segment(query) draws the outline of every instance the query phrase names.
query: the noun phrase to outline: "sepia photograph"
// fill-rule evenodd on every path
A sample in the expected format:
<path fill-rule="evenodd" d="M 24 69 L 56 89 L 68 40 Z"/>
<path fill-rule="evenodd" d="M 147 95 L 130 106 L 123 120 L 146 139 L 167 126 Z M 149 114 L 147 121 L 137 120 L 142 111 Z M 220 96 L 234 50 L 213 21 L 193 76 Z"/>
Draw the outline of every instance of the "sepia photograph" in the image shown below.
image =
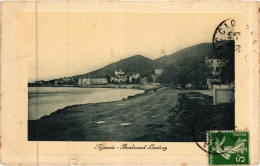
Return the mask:
<path fill-rule="evenodd" d="M 236 23 L 235 19 L 220 17 L 214 20 L 215 14 L 193 14 L 112 12 L 88 13 L 53 13 L 38 13 L 38 20 L 44 20 L 38 24 L 37 31 L 38 35 L 37 46 L 39 50 L 37 56 L 30 58 L 28 82 L 28 141 L 100 141 L 157 142 L 201 142 L 206 141 L 206 131 L 213 130 L 235 130 L 235 102 L 234 98 L 235 90 L 235 40 L 238 40 L 240 33 L 235 31 Z M 199 22 L 195 20 L 204 20 L 212 18 L 212 22 Z M 19 16 L 28 17 L 26 13 Z"/>
<path fill-rule="evenodd" d="M 1 165 L 164 165 L 257 165 L 259 161 L 259 94 L 259 2 L 210 1 L 64 1 L 40 1 L 5 1 L 0 3 L 1 9 L 1 66 L 0 75 L 1 79 L 0 112 L 1 116 L 0 161 Z"/>

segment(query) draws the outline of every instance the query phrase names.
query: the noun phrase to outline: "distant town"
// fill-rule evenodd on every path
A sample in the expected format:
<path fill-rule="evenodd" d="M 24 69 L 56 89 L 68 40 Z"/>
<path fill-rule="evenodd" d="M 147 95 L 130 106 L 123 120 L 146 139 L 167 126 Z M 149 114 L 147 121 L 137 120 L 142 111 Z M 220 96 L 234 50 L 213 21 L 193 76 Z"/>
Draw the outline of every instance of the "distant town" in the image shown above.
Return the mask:
<path fill-rule="evenodd" d="M 151 76 L 152 80 L 148 80 L 146 77 L 142 79 L 139 73 L 126 74 L 123 70 L 119 69 L 120 70 L 115 70 L 114 75 L 111 76 L 107 75 L 102 77 L 98 76 L 79 77 L 79 78 L 67 77 L 46 81 L 42 80 L 33 82 L 34 83 L 29 83 L 28 86 L 82 86 L 82 87 L 90 85 L 98 85 L 117 84 L 146 84 L 150 82 L 152 82 L 156 83 L 156 79 L 163 73 L 163 69 L 156 69 L 154 70 L 154 74 L 151 74 Z"/>
<path fill-rule="evenodd" d="M 151 84 L 159 86 L 162 85 L 166 86 L 167 85 L 175 85 L 181 88 L 186 88 L 207 89 L 211 89 L 222 84 L 222 86 L 227 86 L 228 81 L 229 82 L 228 86 L 230 87 L 230 83 L 231 81 L 231 86 L 235 86 L 233 80 L 229 81 L 224 76 L 220 77 L 225 66 L 230 63 L 230 59 L 219 59 L 213 56 L 205 56 L 204 63 L 207 73 L 206 77 L 201 78 L 201 76 L 196 76 L 193 80 L 193 82 L 186 78 L 183 86 L 182 81 L 180 76 L 176 75 L 175 74 L 175 78 L 179 79 L 176 82 L 176 79 L 169 83 L 169 70 L 165 77 L 164 71 L 168 69 L 161 69 L 163 68 L 154 69 L 148 77 L 144 77 L 139 73 L 135 72 L 131 73 L 127 72 L 127 73 L 121 69 L 114 71 L 114 74 L 101 76 L 92 75 L 92 76 L 67 77 L 46 81 L 44 80 L 36 81 L 32 83 L 28 83 L 28 87 L 35 86 L 63 86 L 84 87 L 88 87 L 92 85 L 125 84 L 137 84 L 142 85 Z M 198 83 L 195 79 L 199 79 Z M 197 75 L 196 71 L 193 72 Z M 184 75 L 181 72 L 180 75 Z M 178 72 L 177 71 L 172 72 Z"/>

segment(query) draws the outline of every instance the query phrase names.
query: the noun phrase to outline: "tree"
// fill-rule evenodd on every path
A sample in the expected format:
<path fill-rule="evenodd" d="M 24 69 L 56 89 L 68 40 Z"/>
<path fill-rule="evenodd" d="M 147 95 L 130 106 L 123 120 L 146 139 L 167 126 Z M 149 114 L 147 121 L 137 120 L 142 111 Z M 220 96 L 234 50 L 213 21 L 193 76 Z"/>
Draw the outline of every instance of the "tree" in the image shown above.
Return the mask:
<path fill-rule="evenodd" d="M 180 84 L 182 89 L 183 88 L 184 88 L 186 84 L 190 83 L 194 85 L 197 88 L 201 88 L 202 85 L 205 84 L 207 78 L 208 72 L 207 65 L 206 67 L 204 57 L 197 58 L 199 57 L 191 57 L 188 59 L 186 59 L 176 65 L 173 65 L 166 67 L 162 75 L 157 79 L 159 83 L 166 84 Z"/>
<path fill-rule="evenodd" d="M 177 70 L 175 66 L 167 66 L 169 67 L 165 68 L 164 73 L 163 71 L 162 75 L 157 78 L 157 82 L 161 83 L 162 84 L 172 84 L 176 82 L 176 74 L 177 76 L 176 70 Z"/>
<path fill-rule="evenodd" d="M 235 73 L 234 69 L 235 71 L 234 62 L 234 58 L 231 58 L 229 63 L 224 66 L 221 71 L 221 78 L 223 82 L 225 82 L 229 83 L 234 82 L 235 77 Z"/>
<path fill-rule="evenodd" d="M 110 76 L 107 74 L 104 75 L 104 76 L 107 80 L 108 83 L 111 83 L 111 76 Z"/>

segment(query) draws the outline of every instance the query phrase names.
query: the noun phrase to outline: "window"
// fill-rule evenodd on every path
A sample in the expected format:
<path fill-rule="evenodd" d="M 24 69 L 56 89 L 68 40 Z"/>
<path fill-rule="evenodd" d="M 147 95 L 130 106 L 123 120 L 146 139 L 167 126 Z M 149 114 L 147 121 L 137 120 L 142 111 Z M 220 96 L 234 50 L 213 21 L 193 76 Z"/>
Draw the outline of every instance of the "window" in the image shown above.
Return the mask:
<path fill-rule="evenodd" d="M 217 63 L 219 63 L 219 60 L 217 60 Z"/>
<path fill-rule="evenodd" d="M 219 67 L 216 67 L 216 71 L 219 72 Z"/>
<path fill-rule="evenodd" d="M 213 60 L 211 60 L 211 63 L 213 63 Z"/>

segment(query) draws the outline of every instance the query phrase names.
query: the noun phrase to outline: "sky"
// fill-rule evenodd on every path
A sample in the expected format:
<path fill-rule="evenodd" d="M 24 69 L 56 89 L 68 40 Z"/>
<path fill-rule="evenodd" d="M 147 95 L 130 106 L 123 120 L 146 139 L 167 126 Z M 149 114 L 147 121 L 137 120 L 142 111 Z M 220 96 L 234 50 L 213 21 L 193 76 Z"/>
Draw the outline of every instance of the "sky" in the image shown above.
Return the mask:
<path fill-rule="evenodd" d="M 36 80 L 36 70 L 38 70 L 38 80 L 47 80 L 83 74 L 103 67 L 109 64 L 134 55 L 142 55 L 152 59 L 171 54 L 181 49 L 201 43 L 211 43 L 214 32 L 219 23 L 226 19 L 226 16 L 222 14 L 200 14 L 192 13 L 188 14 L 172 13 L 166 13 L 126 12 L 50 12 L 38 13 L 37 32 L 36 31 L 35 13 L 24 12 L 17 15 L 17 51 L 20 56 L 27 55 L 28 61 L 28 80 L 31 82 Z M 36 61 L 36 32 L 37 34 L 37 64 Z"/>

